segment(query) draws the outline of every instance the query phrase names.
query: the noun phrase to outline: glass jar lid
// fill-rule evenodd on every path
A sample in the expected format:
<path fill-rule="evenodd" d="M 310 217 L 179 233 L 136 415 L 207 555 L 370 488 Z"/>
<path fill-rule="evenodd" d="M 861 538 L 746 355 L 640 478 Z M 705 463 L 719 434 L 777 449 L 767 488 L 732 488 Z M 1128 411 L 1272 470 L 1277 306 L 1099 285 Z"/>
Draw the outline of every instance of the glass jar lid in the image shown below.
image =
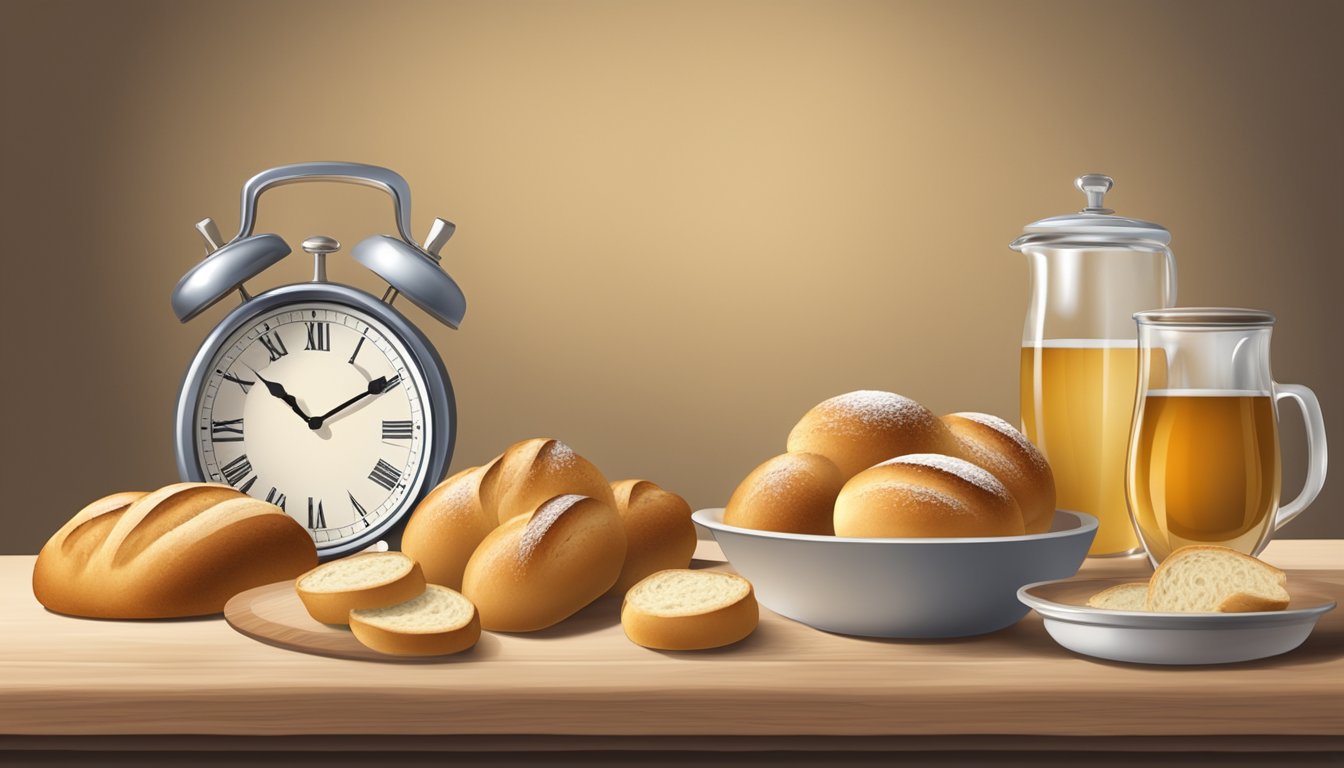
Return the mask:
<path fill-rule="evenodd" d="M 1275 317 L 1271 312 L 1253 309 L 1222 307 L 1183 307 L 1143 311 L 1133 314 L 1134 319 L 1141 325 L 1181 326 L 1214 328 L 1234 328 L 1272 326 L 1275 322 Z"/>
<path fill-rule="evenodd" d="M 1088 205 L 1077 213 L 1045 218 L 1026 226 L 1022 235 L 1009 246 L 1014 250 L 1020 250 L 1024 245 L 1072 241 L 1092 245 L 1125 245 L 1145 241 L 1166 246 L 1171 240 L 1170 232 L 1159 224 L 1115 215 L 1113 210 L 1103 206 L 1104 195 L 1115 185 L 1111 177 L 1099 174 L 1086 174 L 1075 179 L 1075 187 L 1086 195 Z"/>

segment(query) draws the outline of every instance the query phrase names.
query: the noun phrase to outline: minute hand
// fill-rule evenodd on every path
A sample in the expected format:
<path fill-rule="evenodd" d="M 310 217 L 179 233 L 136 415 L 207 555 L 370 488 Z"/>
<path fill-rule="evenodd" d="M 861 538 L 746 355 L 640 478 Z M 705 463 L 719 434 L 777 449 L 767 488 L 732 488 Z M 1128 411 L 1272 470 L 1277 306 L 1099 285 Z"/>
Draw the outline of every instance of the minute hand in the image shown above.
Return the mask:
<path fill-rule="evenodd" d="M 357 402 L 371 395 L 379 395 L 388 389 L 388 381 L 386 377 L 379 377 L 370 381 L 365 391 L 351 398 L 320 416 L 309 418 L 309 427 L 314 430 L 320 429 L 326 420 Z"/>

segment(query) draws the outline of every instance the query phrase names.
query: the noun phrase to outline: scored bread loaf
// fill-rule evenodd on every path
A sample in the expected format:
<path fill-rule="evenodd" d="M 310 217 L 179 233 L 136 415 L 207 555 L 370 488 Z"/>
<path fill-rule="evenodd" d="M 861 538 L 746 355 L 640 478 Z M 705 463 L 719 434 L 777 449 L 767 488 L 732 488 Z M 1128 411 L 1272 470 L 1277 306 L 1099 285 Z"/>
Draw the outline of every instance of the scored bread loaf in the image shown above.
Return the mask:
<path fill-rule="evenodd" d="M 970 412 L 948 414 L 941 418 L 958 442 L 959 456 L 987 470 L 1003 483 L 1016 500 L 1022 513 L 1026 533 L 1043 533 L 1051 528 L 1056 508 L 1056 488 L 1052 471 L 1043 454 L 1018 430 L 1002 419 L 989 414 Z"/>
<path fill-rule="evenodd" d="M 1149 585 L 1146 581 L 1116 585 L 1100 591 L 1089 597 L 1086 604 L 1090 607 L 1110 610 L 1133 611 L 1145 611 Z"/>
<path fill-rule="evenodd" d="M 1177 549 L 1160 564 L 1150 579 L 1146 606 L 1148 610 L 1160 612 L 1243 612 L 1284 610 L 1290 602 L 1290 596 L 1285 587 L 1287 577 L 1284 572 L 1257 559 L 1226 547 L 1207 545 L 1191 545 Z"/>
<path fill-rule="evenodd" d="M 487 535 L 470 558 L 464 572 L 462 593 L 479 608 L 482 628 L 491 631 L 524 632 L 540 630 L 560 622 L 610 590 L 622 571 L 627 544 L 622 521 L 613 506 L 600 499 L 571 494 L 544 501 L 533 513 L 514 516 Z"/>
<path fill-rule="evenodd" d="M 697 538 L 689 504 L 679 495 L 666 491 L 650 481 L 631 479 L 612 483 L 616 507 L 624 528 L 627 544 L 623 567 L 610 592 L 622 594 L 641 579 L 657 571 L 672 568 L 684 568 L 689 565 L 697 544 Z"/>
<path fill-rule="evenodd" d="M 463 470 L 438 485 L 418 504 L 408 520 L 402 536 L 402 551 L 421 565 L 426 581 L 460 590 L 466 564 L 476 547 L 499 523 L 494 509 L 486 509 L 481 499 L 480 486 L 483 477 L 497 460 L 485 466 Z"/>
<path fill-rule="evenodd" d="M 797 452 L 782 454 L 769 459 L 754 469 L 735 489 L 724 510 L 723 522 L 737 527 L 782 532 L 821 535 L 834 535 L 834 503 L 846 480 L 834 463 L 819 454 Z"/>
<path fill-rule="evenodd" d="M 839 469 L 846 480 L 866 469 L 891 458 L 912 453 L 930 453 L 955 454 L 956 443 L 946 425 L 927 408 L 913 400 L 891 392 L 862 390 L 829 398 L 810 409 L 794 426 L 787 439 L 787 452 L 814 453 L 830 459 Z"/>
<path fill-rule="evenodd" d="M 458 592 L 440 585 L 428 584 L 422 593 L 404 602 L 381 608 L 357 609 L 350 611 L 349 622 L 352 633 L 363 645 L 382 653 L 405 656 L 433 656 L 457 653 L 473 647 L 479 639 L 481 632 L 479 614 L 475 606 Z"/>
<path fill-rule="evenodd" d="M 627 637 L 636 644 L 657 650 L 700 650 L 728 645 L 748 637 L 758 624 L 759 610 L 751 583 L 738 575 L 709 571 L 674 569 L 654 573 L 633 586 L 627 593 L 622 606 L 621 621 Z"/>
<path fill-rule="evenodd" d="M 293 578 L 317 564 L 316 548 L 308 531 L 277 506 L 251 498 L 222 484 L 178 483 L 150 493 L 117 493 L 89 504 L 52 536 L 39 554 L 33 573 L 33 593 L 40 603 L 54 612 L 87 617 L 125 619 L 186 617 L 219 613 L 230 598 L 246 589 Z"/>
<path fill-rule="evenodd" d="M 615 501 L 610 485 L 598 468 L 557 439 L 535 438 L 515 443 L 489 465 L 480 482 L 480 497 L 484 508 L 495 512 L 498 522 L 502 523 L 514 517 L 530 513 L 545 501 L 561 495 L 574 494 L 595 498 L 614 509 Z"/>
<path fill-rule="evenodd" d="M 295 579 L 295 588 L 307 611 L 317 621 L 328 624 L 348 624 L 351 610 L 384 607 L 411 599 L 424 591 L 426 583 L 420 565 L 401 552 L 389 551 L 358 554 L 324 563 Z"/>
<path fill-rule="evenodd" d="M 980 537 L 1022 535 L 1025 531 L 1021 513 L 1014 498 L 1000 481 L 987 471 L 962 459 L 940 454 L 913 454 L 889 460 L 860 473 L 848 481 L 838 496 L 835 506 L 835 533 L 843 537 Z"/>

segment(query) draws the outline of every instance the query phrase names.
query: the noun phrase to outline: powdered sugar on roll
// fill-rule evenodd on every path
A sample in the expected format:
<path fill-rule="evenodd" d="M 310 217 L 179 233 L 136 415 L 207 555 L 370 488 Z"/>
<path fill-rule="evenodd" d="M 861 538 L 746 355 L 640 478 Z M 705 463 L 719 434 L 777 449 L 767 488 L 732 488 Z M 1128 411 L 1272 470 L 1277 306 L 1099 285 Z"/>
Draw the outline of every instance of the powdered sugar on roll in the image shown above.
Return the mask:
<path fill-rule="evenodd" d="M 964 418 L 978 423 L 993 429 L 1009 438 L 1021 448 L 1023 452 L 1033 463 L 1039 467 L 1045 466 L 1047 463 L 1043 455 L 1026 437 L 1022 432 L 1014 427 L 1008 422 L 994 415 L 978 412 L 959 412 L 950 415 Z"/>
<path fill-rule="evenodd" d="M 985 491 L 1007 499 L 1013 498 L 1003 483 L 986 470 L 962 459 L 940 454 L 910 454 L 885 461 L 877 466 L 884 466 L 898 464 L 925 466 L 957 476 Z"/>
<path fill-rule="evenodd" d="M 936 418 L 926 407 L 911 399 L 891 392 L 872 390 L 859 390 L 833 397 L 818 404 L 814 410 L 820 414 L 828 427 L 846 429 L 857 422 L 867 427 L 888 428 L 902 428 L 930 422 Z"/>

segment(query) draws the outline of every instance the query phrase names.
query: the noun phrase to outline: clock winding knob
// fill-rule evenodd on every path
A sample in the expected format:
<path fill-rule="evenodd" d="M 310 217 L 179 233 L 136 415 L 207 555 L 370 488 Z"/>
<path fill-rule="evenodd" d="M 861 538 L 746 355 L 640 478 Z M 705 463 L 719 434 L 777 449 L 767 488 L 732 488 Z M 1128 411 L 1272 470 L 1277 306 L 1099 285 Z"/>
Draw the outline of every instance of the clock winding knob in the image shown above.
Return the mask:
<path fill-rule="evenodd" d="M 341 248 L 341 244 L 333 238 L 322 236 L 314 236 L 302 241 L 301 248 L 314 256 L 314 273 L 313 282 L 323 282 L 327 281 L 326 266 L 326 256 L 337 251 Z"/>

